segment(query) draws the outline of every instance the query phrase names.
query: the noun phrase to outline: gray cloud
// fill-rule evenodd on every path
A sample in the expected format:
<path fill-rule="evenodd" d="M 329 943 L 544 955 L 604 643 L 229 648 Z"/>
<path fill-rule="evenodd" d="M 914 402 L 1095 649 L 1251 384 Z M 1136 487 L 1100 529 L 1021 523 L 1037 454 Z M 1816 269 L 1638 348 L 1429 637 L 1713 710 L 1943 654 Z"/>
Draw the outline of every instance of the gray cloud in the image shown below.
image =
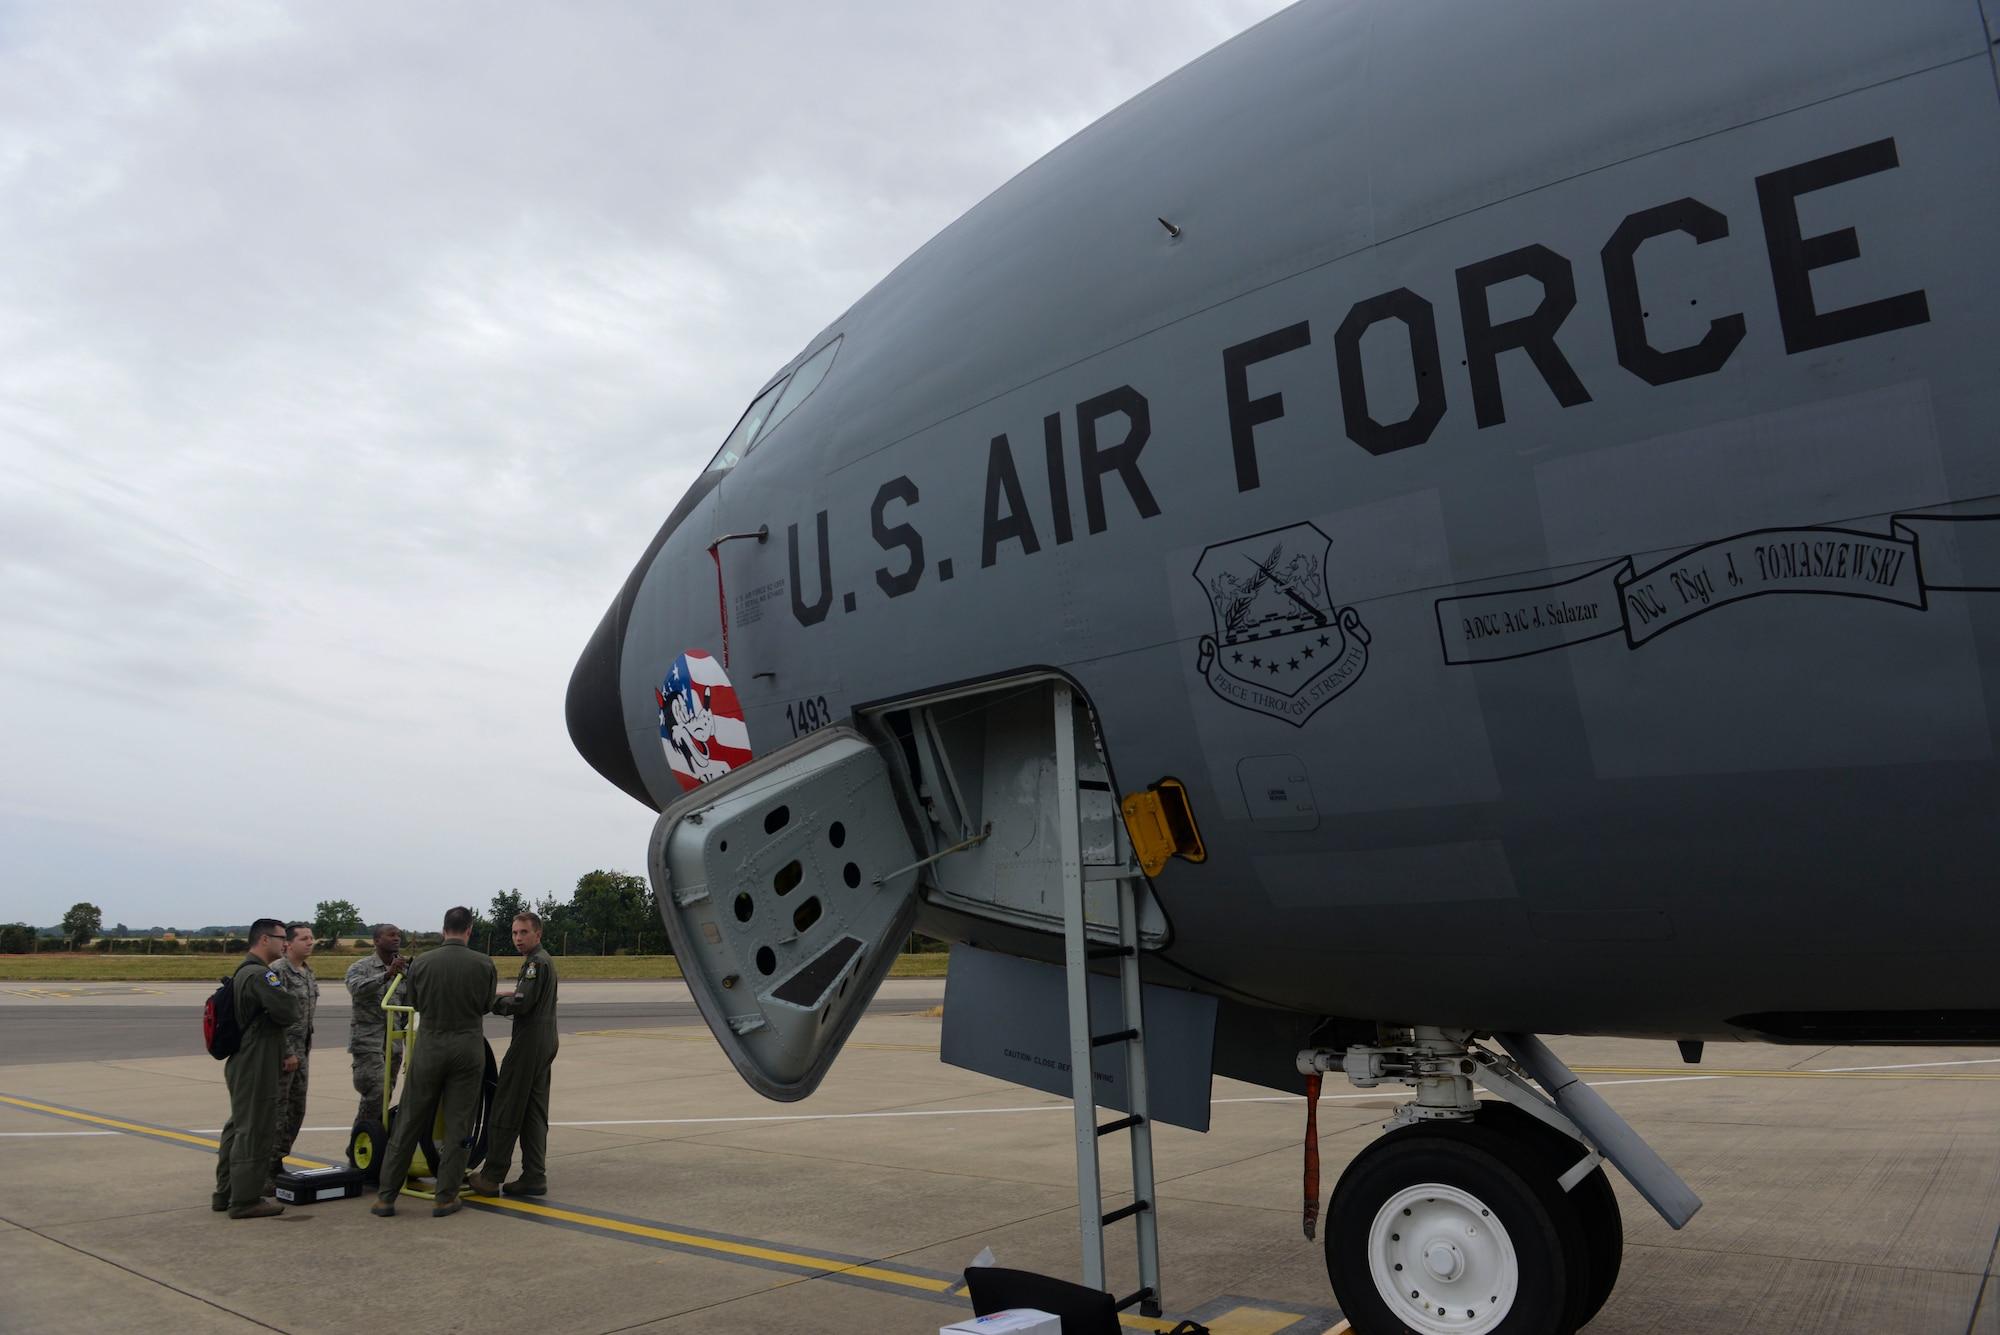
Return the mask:
<path fill-rule="evenodd" d="M 336 896 L 418 923 L 506 886 L 559 892 L 592 865 L 639 865 L 650 815 L 596 778 L 570 751 L 560 709 L 569 666 L 632 561 L 764 377 L 913 249 L 1009 176 L 1104 111 L 1277 7 L 1267 0 L 1069 5 L 276 4 L 199 3 L 0 8 L 0 693 L 0 918 L 49 922 L 78 897 L 129 923 L 241 921 Z"/>

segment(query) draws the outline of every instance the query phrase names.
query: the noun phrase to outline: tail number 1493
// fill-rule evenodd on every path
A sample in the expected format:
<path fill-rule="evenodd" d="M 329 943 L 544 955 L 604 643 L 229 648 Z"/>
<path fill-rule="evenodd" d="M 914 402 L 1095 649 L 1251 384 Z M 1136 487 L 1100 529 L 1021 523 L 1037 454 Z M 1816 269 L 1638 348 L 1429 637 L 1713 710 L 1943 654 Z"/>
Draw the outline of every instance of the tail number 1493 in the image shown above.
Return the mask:
<path fill-rule="evenodd" d="M 811 697 L 788 704 L 785 709 L 794 739 L 825 726 L 834 720 L 826 697 Z"/>

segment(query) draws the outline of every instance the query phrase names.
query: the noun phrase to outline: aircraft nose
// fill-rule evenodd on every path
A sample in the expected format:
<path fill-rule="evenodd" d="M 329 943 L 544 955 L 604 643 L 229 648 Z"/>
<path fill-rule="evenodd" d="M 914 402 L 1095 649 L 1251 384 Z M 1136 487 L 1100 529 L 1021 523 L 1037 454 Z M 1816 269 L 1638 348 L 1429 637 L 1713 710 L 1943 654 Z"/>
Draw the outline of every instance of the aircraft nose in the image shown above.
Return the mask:
<path fill-rule="evenodd" d="M 633 756 L 620 693 L 620 669 L 626 625 L 629 618 L 628 589 L 615 600 L 588 641 L 573 670 L 567 689 L 565 712 L 569 735 L 577 751 L 599 774 L 642 803 L 657 808 L 645 786 Z"/>
<path fill-rule="evenodd" d="M 566 695 L 565 712 L 570 737 L 578 752 L 598 773 L 650 809 L 661 809 L 647 789 L 632 751 L 632 739 L 623 710 L 622 663 L 627 630 L 646 575 L 685 520 L 714 489 L 722 473 L 711 469 L 698 478 L 658 530 L 586 645 L 573 670 Z"/>

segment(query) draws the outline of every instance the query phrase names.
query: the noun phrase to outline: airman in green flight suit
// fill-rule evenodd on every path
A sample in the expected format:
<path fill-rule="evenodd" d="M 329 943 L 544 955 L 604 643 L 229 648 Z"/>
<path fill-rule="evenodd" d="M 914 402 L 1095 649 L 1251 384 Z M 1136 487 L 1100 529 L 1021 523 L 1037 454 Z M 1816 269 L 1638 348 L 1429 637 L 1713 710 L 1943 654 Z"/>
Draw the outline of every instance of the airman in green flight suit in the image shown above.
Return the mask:
<path fill-rule="evenodd" d="M 489 1119 L 488 1146 L 483 1166 L 467 1178 L 467 1188 L 479 1195 L 546 1195 L 546 1156 L 551 1068 L 559 1046 L 556 1018 L 558 983 L 553 961 L 541 944 L 542 920 L 534 912 L 523 912 L 514 918 L 511 936 L 524 958 L 513 994 L 496 999 L 494 1013 L 512 1016 L 512 1038 L 499 1074 L 498 1086 Z M 505 1182 L 517 1141 L 522 1155 L 522 1175 L 516 1182 Z"/>
<path fill-rule="evenodd" d="M 486 1052 L 481 1018 L 492 1008 L 498 975 L 491 958 L 469 948 L 474 915 L 469 908 L 453 907 L 444 917 L 442 946 L 418 957 L 407 969 L 409 997 L 421 1020 L 409 1077 L 383 1163 L 377 1203 L 370 1213 L 392 1216 L 429 1108 L 440 1100 L 445 1127 L 436 1144 L 440 1152 L 432 1214 L 439 1217 L 457 1212 L 470 1139 L 477 1119 Z"/>
<path fill-rule="evenodd" d="M 298 997 L 286 989 L 274 966 L 286 944 L 286 925 L 277 919 L 259 918 L 250 928 L 248 953 L 239 963 L 232 979 L 235 1017 L 241 1033 L 240 1047 L 226 1060 L 224 1074 L 232 1108 L 221 1134 L 212 1209 L 227 1212 L 231 1219 L 266 1217 L 283 1213 L 283 1205 L 263 1197 L 262 1190 L 271 1162 L 276 1133 L 278 1081 L 284 1058 L 285 1029 L 304 1014 Z"/>

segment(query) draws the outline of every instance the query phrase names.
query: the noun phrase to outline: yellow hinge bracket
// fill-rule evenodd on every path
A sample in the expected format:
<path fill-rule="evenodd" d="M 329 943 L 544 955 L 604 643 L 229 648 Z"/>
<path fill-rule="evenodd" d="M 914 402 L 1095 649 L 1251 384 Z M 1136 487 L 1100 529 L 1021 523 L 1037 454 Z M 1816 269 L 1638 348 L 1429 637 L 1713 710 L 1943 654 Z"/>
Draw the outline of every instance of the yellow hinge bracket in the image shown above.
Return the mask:
<path fill-rule="evenodd" d="M 1147 876 L 1157 875 L 1164 867 L 1169 857 L 1178 856 L 1195 863 L 1205 861 L 1206 851 L 1195 824 L 1185 786 L 1178 779 L 1165 778 L 1122 799 L 1121 811 L 1137 857 Z"/>

